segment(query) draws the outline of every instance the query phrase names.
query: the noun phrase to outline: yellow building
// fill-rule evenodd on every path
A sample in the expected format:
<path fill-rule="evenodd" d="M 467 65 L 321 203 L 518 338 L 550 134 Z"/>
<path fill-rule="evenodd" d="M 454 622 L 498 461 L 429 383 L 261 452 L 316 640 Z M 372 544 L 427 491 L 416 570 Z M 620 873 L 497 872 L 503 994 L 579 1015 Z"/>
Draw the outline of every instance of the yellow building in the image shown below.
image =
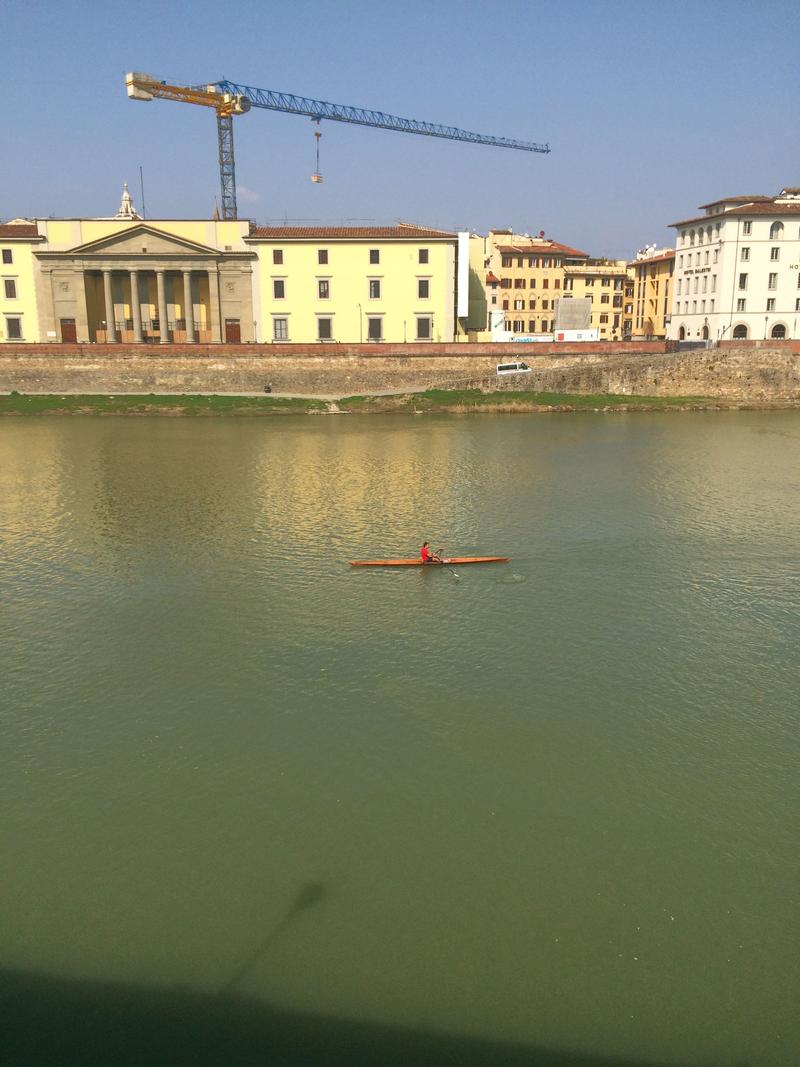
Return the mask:
<path fill-rule="evenodd" d="M 652 245 L 637 253 L 636 259 L 627 265 L 633 275 L 635 284 L 634 304 L 635 305 L 632 333 L 633 338 L 648 340 L 665 338 L 668 322 L 671 316 L 675 262 L 675 249 L 657 249 Z"/>
<path fill-rule="evenodd" d="M 553 331 L 555 316 L 555 301 L 563 295 L 565 272 L 568 266 L 586 261 L 588 257 L 586 253 L 540 236 L 520 235 L 508 230 L 491 230 L 487 236 L 472 235 L 470 243 L 470 258 L 471 274 L 482 281 L 483 293 L 479 294 L 477 284 L 470 285 L 469 331 L 487 331 L 493 312 L 504 311 L 504 330 L 512 334 L 545 334 Z"/>
<path fill-rule="evenodd" d="M 25 219 L 16 219 L 7 224 L 0 224 L 0 342 L 29 341 L 38 340 L 40 333 L 36 294 L 36 270 L 32 252 L 41 241 L 36 225 Z"/>
<path fill-rule="evenodd" d="M 455 288 L 456 234 L 404 224 L 392 227 L 347 228 L 343 227 L 254 227 L 245 243 L 257 253 L 260 292 L 257 305 L 261 339 L 290 342 L 360 342 L 453 341 L 455 328 Z"/>
<path fill-rule="evenodd" d="M 3 341 L 19 340 L 53 342 L 160 342 L 233 341 L 254 339 L 253 268 L 258 258 L 243 242 L 250 228 L 248 221 L 190 220 L 143 220 L 136 212 L 126 186 L 117 215 L 111 218 L 36 219 L 0 227 L 0 247 L 5 248 L 9 230 L 26 231 L 16 239 L 20 264 L 26 263 L 25 298 L 35 309 L 21 339 L 6 332 Z"/>
<path fill-rule="evenodd" d="M 363 228 L 258 228 L 246 220 L 144 220 L 138 215 L 126 186 L 114 218 L 16 220 L 0 227 L 0 341 L 168 343 L 281 341 L 300 343 L 336 341 L 452 341 L 456 330 L 455 277 L 457 234 L 410 225 Z"/>
<path fill-rule="evenodd" d="M 597 330 L 600 340 L 622 340 L 630 336 L 633 314 L 633 282 L 625 260 L 587 259 L 582 263 L 572 263 L 565 266 L 564 293 L 565 298 L 588 298 L 591 302 L 591 328 Z"/>

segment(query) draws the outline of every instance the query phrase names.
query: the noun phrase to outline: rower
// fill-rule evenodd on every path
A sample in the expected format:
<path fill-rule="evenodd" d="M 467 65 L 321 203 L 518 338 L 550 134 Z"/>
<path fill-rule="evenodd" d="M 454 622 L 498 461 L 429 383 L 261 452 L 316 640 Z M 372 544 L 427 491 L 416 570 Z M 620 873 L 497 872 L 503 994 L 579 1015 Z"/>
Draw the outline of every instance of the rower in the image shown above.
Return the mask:
<path fill-rule="evenodd" d="M 442 549 L 441 548 L 435 553 L 430 550 L 428 541 L 423 543 L 420 552 L 421 560 L 423 564 L 432 563 L 442 563 L 441 553 Z"/>

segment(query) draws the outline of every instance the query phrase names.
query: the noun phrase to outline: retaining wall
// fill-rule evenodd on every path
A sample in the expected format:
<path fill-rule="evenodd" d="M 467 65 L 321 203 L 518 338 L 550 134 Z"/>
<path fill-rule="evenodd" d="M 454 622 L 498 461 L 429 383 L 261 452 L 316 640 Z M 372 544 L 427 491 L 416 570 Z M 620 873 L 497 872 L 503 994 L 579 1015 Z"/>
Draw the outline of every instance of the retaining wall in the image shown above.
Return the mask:
<path fill-rule="evenodd" d="M 556 392 L 603 393 L 662 396 L 705 396 L 734 399 L 800 399 L 800 342 L 725 343 L 718 348 L 667 353 L 663 342 L 569 346 L 540 344 L 370 345 L 301 346 L 297 345 L 0 345 L 0 391 L 28 393 L 258 393 L 269 383 L 275 393 L 335 396 L 431 388 L 533 389 Z M 530 375 L 497 378 L 496 363 L 522 358 L 533 368 Z"/>

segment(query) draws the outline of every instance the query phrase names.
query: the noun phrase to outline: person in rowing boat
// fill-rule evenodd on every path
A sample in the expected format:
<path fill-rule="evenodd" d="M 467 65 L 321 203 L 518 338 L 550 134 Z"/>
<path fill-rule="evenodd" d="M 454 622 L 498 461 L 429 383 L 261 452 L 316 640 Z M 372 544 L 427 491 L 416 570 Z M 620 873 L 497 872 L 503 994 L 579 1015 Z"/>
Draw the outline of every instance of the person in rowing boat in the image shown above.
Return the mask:
<path fill-rule="evenodd" d="M 423 543 L 420 552 L 421 560 L 423 564 L 434 563 L 442 563 L 443 561 L 441 556 L 442 548 L 438 549 L 435 553 L 430 550 L 428 541 Z"/>

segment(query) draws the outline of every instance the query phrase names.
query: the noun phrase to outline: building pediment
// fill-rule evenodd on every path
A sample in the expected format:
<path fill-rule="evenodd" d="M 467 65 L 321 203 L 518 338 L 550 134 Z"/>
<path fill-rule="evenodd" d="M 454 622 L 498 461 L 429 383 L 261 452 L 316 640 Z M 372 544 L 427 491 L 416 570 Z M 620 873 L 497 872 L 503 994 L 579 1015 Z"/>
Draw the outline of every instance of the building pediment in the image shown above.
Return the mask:
<path fill-rule="evenodd" d="M 148 225 L 140 225 L 132 227 L 128 226 L 117 232 L 60 252 L 43 253 L 50 256 L 79 257 L 83 258 L 95 256 L 104 257 L 138 257 L 144 254 L 161 257 L 170 256 L 197 256 L 218 258 L 223 254 L 220 250 L 167 232 Z"/>

